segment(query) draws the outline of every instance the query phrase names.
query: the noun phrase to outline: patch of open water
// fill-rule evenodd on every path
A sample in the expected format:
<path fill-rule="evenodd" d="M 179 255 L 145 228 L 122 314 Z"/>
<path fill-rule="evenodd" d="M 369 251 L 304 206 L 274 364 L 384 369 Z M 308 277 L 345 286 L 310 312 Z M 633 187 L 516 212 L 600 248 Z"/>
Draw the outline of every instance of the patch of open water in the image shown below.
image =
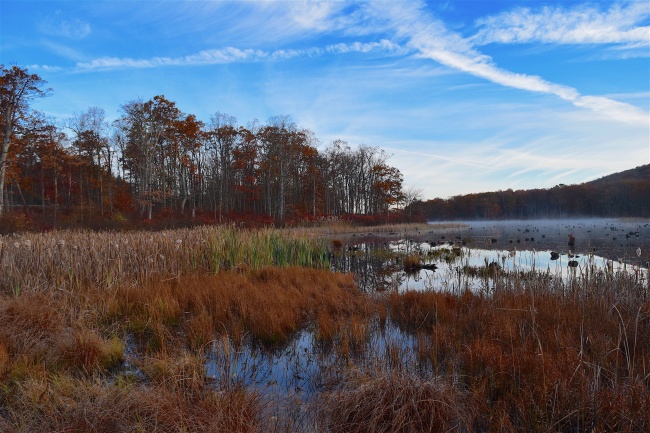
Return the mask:
<path fill-rule="evenodd" d="M 647 274 L 650 258 L 650 220 L 622 221 L 611 219 L 588 219 L 584 220 L 488 221 L 469 221 L 452 229 L 436 229 L 436 224 L 431 224 L 431 230 L 413 233 L 406 237 L 397 237 L 370 235 L 358 235 L 348 239 L 348 244 L 333 257 L 332 270 L 354 273 L 359 287 L 366 292 L 391 289 L 406 290 L 456 290 L 468 288 L 474 290 L 485 288 L 486 282 L 467 269 L 494 266 L 505 272 L 543 272 L 565 281 L 598 271 L 614 273 L 622 272 Z M 403 258 L 408 255 L 417 255 L 426 269 L 404 269 Z"/>

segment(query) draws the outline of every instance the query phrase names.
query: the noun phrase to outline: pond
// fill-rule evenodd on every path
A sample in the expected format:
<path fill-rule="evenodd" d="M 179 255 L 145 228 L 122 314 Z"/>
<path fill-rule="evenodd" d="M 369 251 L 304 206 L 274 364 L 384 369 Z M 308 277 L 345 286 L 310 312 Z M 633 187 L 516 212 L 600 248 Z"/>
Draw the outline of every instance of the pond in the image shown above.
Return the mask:
<path fill-rule="evenodd" d="M 526 271 L 545 272 L 561 279 L 576 278 L 588 271 L 627 272 L 647 271 L 650 254 L 650 221 L 621 221 L 610 219 L 587 220 L 564 220 L 463 222 L 461 227 L 447 228 L 450 224 L 431 224 L 431 230 L 412 233 L 402 237 L 368 234 L 349 237 L 346 245 L 334 253 L 332 269 L 343 272 L 353 272 L 361 289 L 367 292 L 378 290 L 456 290 L 485 288 L 486 282 L 476 275 L 481 268 L 496 268 L 505 273 Z M 417 256 L 422 266 L 405 269 L 404 260 L 408 256 Z"/>
<path fill-rule="evenodd" d="M 565 221 L 467 222 L 463 227 L 441 228 L 432 223 L 429 230 L 411 233 L 380 235 L 368 233 L 351 235 L 332 243 L 332 270 L 353 273 L 360 289 L 372 296 L 393 291 L 446 291 L 459 294 L 468 290 L 488 295 L 500 285 L 520 278 L 530 282 L 540 275 L 567 286 L 582 279 L 625 274 L 647 287 L 650 246 L 650 221 L 582 220 Z M 208 354 L 206 365 L 207 372 L 221 388 L 238 384 L 254 389 L 274 403 L 269 408 L 275 416 L 292 420 L 293 425 L 307 423 L 309 404 L 351 364 L 360 369 L 372 362 L 396 362 L 426 374 L 433 367 L 417 357 L 421 336 L 399 327 L 388 318 L 383 320 L 376 318 L 364 325 L 366 338 L 358 346 L 351 346 L 349 354 L 322 344 L 313 323 L 299 331 L 287 345 L 273 349 L 257 346 L 251 342 L 237 346 L 226 337 L 216 340 Z M 418 266 L 404 268 L 410 257 Z M 569 246 L 570 234 L 576 242 Z"/>

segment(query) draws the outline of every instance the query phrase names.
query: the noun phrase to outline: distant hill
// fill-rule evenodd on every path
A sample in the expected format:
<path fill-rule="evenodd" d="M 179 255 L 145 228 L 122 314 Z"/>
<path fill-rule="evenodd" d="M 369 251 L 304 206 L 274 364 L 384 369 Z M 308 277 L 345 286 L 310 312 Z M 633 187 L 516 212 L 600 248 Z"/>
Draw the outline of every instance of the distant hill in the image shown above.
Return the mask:
<path fill-rule="evenodd" d="M 650 217 L 650 163 L 632 169 L 610 175 L 588 182 L 576 185 L 567 185 L 561 184 L 549 189 L 511 190 L 462 195 L 444 199 L 438 198 L 413 204 L 413 210 L 429 220 L 480 219 L 523 219 L 546 218 L 583 217 Z"/>
<path fill-rule="evenodd" d="M 600 178 L 593 181 L 587 182 L 587 184 L 597 185 L 597 186 L 627 181 L 648 181 L 650 178 L 650 164 L 646 164 L 635 168 L 612 174 Z"/>

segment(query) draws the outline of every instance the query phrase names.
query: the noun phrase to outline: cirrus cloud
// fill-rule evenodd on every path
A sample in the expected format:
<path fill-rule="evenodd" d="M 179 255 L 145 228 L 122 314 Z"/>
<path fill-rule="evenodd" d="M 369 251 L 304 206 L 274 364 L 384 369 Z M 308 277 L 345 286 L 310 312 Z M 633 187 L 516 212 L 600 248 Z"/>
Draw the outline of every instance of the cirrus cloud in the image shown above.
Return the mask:
<path fill-rule="evenodd" d="M 592 6 L 579 5 L 569 9 L 554 7 L 543 7 L 539 9 L 519 8 L 478 20 L 479 31 L 471 38 L 472 43 L 479 45 L 494 43 L 508 44 L 537 42 L 563 44 L 621 44 L 630 48 L 650 46 L 650 26 L 642 25 L 650 16 L 650 8 L 646 2 L 615 5 L 604 11 Z"/>

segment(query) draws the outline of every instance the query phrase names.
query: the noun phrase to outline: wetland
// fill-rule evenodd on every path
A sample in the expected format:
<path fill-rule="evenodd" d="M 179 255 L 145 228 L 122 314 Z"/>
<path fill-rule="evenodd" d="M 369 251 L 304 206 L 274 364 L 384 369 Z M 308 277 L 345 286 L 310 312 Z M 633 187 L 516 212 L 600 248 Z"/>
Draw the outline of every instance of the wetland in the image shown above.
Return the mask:
<path fill-rule="evenodd" d="M 3 236 L 0 259 L 3 275 L 0 305 L 0 376 L 2 380 L 0 427 L 8 431 L 132 431 L 140 427 L 147 431 L 319 432 L 520 431 L 586 431 L 592 429 L 641 432 L 650 427 L 650 291 L 648 285 L 649 222 L 643 221 L 592 220 L 552 222 L 470 222 L 391 227 L 381 230 L 354 227 L 289 230 L 242 230 L 231 227 L 208 227 L 160 232 L 109 233 L 67 232 Z"/>

